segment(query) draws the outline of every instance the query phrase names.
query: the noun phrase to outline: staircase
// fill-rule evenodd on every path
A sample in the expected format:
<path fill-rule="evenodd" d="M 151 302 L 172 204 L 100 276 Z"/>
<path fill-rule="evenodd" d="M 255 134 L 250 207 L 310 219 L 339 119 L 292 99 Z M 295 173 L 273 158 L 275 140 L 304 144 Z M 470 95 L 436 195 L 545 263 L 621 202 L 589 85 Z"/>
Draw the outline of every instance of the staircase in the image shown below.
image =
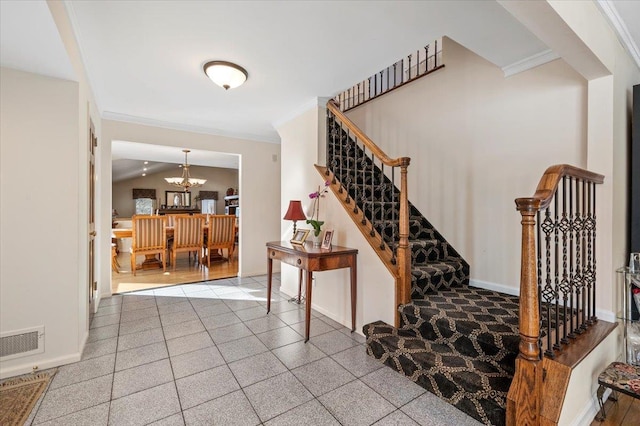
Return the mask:
<path fill-rule="evenodd" d="M 409 202 L 409 228 L 408 243 L 411 258 L 410 299 L 408 303 L 401 303 L 398 308 L 399 320 L 397 327 L 378 321 L 364 326 L 368 353 L 469 415 L 486 424 L 505 425 L 506 396 L 514 373 L 515 358 L 518 354 L 518 298 L 492 291 L 469 287 L 469 265 L 419 211 Z M 327 173 L 340 183 L 351 208 L 361 213 L 371 236 L 379 237 L 381 249 L 391 250 L 391 263 L 397 262 L 398 237 L 400 233 L 400 192 L 396 186 L 394 174 L 378 165 L 367 154 L 366 147 L 358 144 L 355 136 L 343 127 L 335 116 L 330 114 L 328 120 Z"/>

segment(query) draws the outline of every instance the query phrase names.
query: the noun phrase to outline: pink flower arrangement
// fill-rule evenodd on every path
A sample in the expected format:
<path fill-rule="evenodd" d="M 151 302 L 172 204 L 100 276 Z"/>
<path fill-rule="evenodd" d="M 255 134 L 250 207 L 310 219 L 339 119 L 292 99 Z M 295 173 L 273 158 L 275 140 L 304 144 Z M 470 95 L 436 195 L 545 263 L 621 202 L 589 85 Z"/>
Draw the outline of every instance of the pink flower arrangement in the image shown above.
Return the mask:
<path fill-rule="evenodd" d="M 330 181 L 326 181 L 323 188 L 318 187 L 318 190 L 309 194 L 310 199 L 314 200 L 311 219 L 306 220 L 306 223 L 312 225 L 314 229 L 314 234 L 317 238 L 320 234 L 322 225 L 324 224 L 324 221 L 319 221 L 320 198 L 324 197 L 328 190 L 329 184 L 330 186 Z"/>

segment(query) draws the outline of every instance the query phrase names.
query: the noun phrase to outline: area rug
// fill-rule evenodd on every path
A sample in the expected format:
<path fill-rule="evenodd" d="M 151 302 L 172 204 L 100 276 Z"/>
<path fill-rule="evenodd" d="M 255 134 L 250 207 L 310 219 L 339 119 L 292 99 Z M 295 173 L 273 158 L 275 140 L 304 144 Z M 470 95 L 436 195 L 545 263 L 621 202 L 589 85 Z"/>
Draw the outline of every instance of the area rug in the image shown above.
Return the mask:
<path fill-rule="evenodd" d="M 0 383 L 0 425 L 7 426 L 21 426 L 25 424 L 33 408 L 52 378 L 56 371 L 48 371 L 10 379 Z"/>

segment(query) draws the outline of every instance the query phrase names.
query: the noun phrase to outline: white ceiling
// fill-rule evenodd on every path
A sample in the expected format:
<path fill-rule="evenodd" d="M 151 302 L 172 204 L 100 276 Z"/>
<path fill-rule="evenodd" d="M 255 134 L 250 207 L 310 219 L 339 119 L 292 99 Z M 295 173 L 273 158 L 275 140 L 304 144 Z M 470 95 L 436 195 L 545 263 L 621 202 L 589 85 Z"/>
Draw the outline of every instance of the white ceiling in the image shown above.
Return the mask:
<path fill-rule="evenodd" d="M 180 176 L 182 172 L 177 170 L 177 165 L 184 162 L 184 154 L 179 148 L 155 145 L 151 150 L 149 144 L 124 141 L 112 141 L 112 181 L 115 182 L 140 176 L 144 172 L 150 174 L 172 170 L 176 172 L 170 176 Z M 191 150 L 188 154 L 188 165 L 239 169 L 239 156 L 202 150 Z M 150 162 L 145 166 L 144 161 Z M 147 168 L 146 172 L 142 168 Z M 167 173 L 167 178 L 171 174 Z"/>
<path fill-rule="evenodd" d="M 280 141 L 274 127 L 318 97 L 329 97 L 374 73 L 436 38 L 448 36 L 502 68 L 547 51 L 547 47 L 529 32 L 496 1 L 314 1 L 100 1 L 64 0 L 78 40 L 85 68 L 102 117 L 276 143 Z M 0 63 L 4 66 L 65 79 L 76 79 L 74 72 L 45 1 L 0 0 Z M 619 31 L 626 30 L 628 39 L 640 46 L 640 1 L 617 0 L 597 0 Z M 248 69 L 249 79 L 242 87 L 225 91 L 207 80 L 201 66 L 209 60 L 226 60 L 235 62 Z M 162 149 L 146 145 L 143 154 L 122 140 L 122 152 L 114 152 L 114 158 L 155 161 L 153 157 L 162 157 Z M 180 149 L 170 148 L 173 164 L 183 161 Z M 189 163 L 197 164 L 198 153 L 189 156 Z M 206 160 L 226 162 L 231 159 L 211 157 Z"/>

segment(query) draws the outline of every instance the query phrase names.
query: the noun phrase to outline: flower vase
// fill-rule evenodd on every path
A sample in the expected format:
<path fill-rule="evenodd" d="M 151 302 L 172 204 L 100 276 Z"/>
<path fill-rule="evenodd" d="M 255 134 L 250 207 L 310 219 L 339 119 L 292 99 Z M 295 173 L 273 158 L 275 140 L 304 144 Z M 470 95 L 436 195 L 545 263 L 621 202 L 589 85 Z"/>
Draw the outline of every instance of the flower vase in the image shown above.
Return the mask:
<path fill-rule="evenodd" d="M 313 246 L 314 248 L 318 248 L 321 247 L 322 235 L 320 232 L 316 237 L 315 233 L 314 232 L 313 239 Z"/>

